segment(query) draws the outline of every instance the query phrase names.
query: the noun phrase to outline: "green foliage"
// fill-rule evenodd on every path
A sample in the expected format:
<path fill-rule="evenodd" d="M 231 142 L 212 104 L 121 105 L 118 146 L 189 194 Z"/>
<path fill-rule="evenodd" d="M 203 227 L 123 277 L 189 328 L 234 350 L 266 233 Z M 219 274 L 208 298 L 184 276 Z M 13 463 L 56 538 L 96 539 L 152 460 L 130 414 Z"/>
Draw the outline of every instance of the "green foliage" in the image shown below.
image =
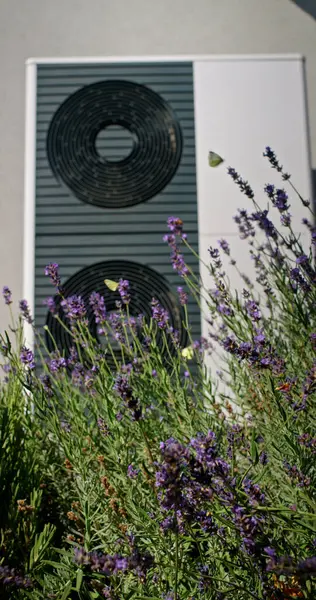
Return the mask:
<path fill-rule="evenodd" d="M 24 304 L 13 330 L 17 333 L 14 347 L 6 333 L 0 341 L 6 377 L 0 392 L 0 598 L 25 599 L 88 600 L 106 598 L 117 600 L 259 599 L 316 598 L 315 433 L 316 348 L 315 329 L 316 275 L 312 251 L 306 256 L 291 227 L 285 190 L 265 188 L 271 202 L 280 212 L 285 231 L 279 232 L 258 205 L 250 187 L 233 169 L 227 170 L 253 205 L 254 212 L 238 216 L 237 223 L 255 263 L 257 283 L 246 280 L 242 295 L 232 290 L 222 263 L 226 259 L 234 262 L 226 241 L 220 241 L 221 252 L 211 248 L 209 271 L 215 289 L 209 292 L 189 271 L 182 276 L 187 287 L 199 303 L 202 296 L 207 302 L 210 326 L 209 340 L 192 340 L 186 309 L 184 321 L 190 344 L 182 349 L 164 314 L 154 304 L 151 322 L 141 321 L 142 336 L 136 334 L 134 315 L 130 315 L 126 282 L 105 282 L 115 294 L 119 289 L 122 301 L 118 309 L 114 328 L 99 304 L 95 312 L 105 340 L 101 348 L 91 336 L 80 300 L 63 299 L 73 341 L 73 353 L 67 360 L 57 351 L 49 356 L 40 333 L 36 332 L 37 355 L 42 357 L 40 366 L 35 370 L 34 357 L 23 345 L 22 318 L 32 325 Z M 189 241 L 183 234 L 181 220 L 171 217 L 168 222 L 178 254 Z M 205 372 L 205 356 L 210 350 L 223 365 L 219 380 Z M 265 152 L 273 167 L 292 185 L 271 150 Z M 121 361 L 112 352 L 113 333 L 121 348 Z M 57 265 L 50 265 L 47 271 L 56 280 Z M 307 224 L 313 242 L 315 230 L 313 224 Z M 4 294 L 7 305 L 12 302 L 7 289 Z M 114 370 L 109 368 L 109 357 L 117 365 Z"/>

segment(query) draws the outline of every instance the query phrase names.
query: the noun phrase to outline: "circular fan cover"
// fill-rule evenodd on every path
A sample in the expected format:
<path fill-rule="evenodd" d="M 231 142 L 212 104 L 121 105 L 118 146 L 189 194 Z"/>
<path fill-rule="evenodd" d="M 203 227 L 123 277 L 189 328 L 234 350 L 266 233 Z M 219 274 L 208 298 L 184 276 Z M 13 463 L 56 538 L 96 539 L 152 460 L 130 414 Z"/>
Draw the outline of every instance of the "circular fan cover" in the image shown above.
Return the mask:
<path fill-rule="evenodd" d="M 183 326 L 184 318 L 183 310 L 176 298 L 170 290 L 168 283 L 164 277 L 149 267 L 141 264 L 127 261 L 114 260 L 101 262 L 84 268 L 71 277 L 63 286 L 64 296 L 78 295 L 84 300 L 87 310 L 87 317 L 90 331 L 93 337 L 102 343 L 97 331 L 98 327 L 95 322 L 93 311 L 89 304 L 89 299 L 92 292 L 98 292 L 104 297 L 107 314 L 117 311 L 116 302 L 120 300 L 120 293 L 109 290 L 104 283 L 104 279 L 109 279 L 115 281 L 122 279 L 128 280 L 130 284 L 130 292 L 129 315 L 136 317 L 141 313 L 147 322 L 151 317 L 151 298 L 156 298 L 161 306 L 169 312 L 169 321 L 174 330 L 179 331 L 179 342 L 182 347 L 187 344 L 187 333 Z M 48 314 L 46 324 L 60 351 L 66 357 L 70 355 L 70 350 L 73 345 L 72 337 L 50 312 Z M 69 325 L 68 320 L 60 304 L 61 299 L 59 295 L 55 298 L 58 315 L 65 325 Z M 163 358 L 167 358 L 175 354 L 175 349 L 172 341 L 168 335 L 168 349 L 165 349 Z M 113 339 L 112 351 L 117 361 L 121 361 L 121 350 Z M 50 335 L 46 332 L 46 343 L 49 351 L 53 352 L 55 347 Z M 159 347 L 163 348 L 162 331 L 158 330 L 156 341 Z M 114 359 L 107 354 L 109 367 L 114 368 Z M 138 335 L 141 339 L 141 334 L 139 330 Z"/>
<path fill-rule="evenodd" d="M 159 95 L 147 87 L 132 82 L 107 80 L 83 87 L 63 102 L 53 117 L 49 128 L 47 140 L 47 155 L 54 175 L 66 185 L 80 201 L 106 208 L 126 208 L 148 200 L 165 188 L 176 172 L 181 157 L 182 147 L 181 128 L 169 104 Z M 98 134 L 104 129 L 112 125 L 120 126 L 128 130 L 134 140 L 131 152 L 120 161 L 110 160 L 99 154 L 96 143 Z"/>

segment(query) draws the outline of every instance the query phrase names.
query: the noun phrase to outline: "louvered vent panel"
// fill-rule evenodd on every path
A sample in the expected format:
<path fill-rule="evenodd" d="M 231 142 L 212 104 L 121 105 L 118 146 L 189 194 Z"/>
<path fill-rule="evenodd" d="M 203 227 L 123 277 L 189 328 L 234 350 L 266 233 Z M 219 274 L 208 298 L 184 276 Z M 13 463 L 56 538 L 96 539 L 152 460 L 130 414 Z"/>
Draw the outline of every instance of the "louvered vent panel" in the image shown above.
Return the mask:
<path fill-rule="evenodd" d="M 127 260 L 147 265 L 167 278 L 173 291 L 183 282 L 169 263 L 169 250 L 162 240 L 163 235 L 167 232 L 166 223 L 168 216 L 174 215 L 182 217 L 191 245 L 198 252 L 197 207 L 195 158 L 193 76 L 191 63 L 142 63 L 138 64 L 69 65 L 39 65 L 37 85 L 37 135 L 36 168 L 35 313 L 37 327 L 45 324 L 47 311 L 42 301 L 53 292 L 44 272 L 45 264 L 58 261 L 63 281 L 67 280 L 82 268 L 102 261 L 115 260 Z M 182 151 L 181 158 L 174 175 L 164 189 L 150 199 L 126 208 L 103 208 L 80 201 L 61 181 L 57 181 L 48 159 L 47 148 L 47 136 L 50 125 L 56 111 L 67 98 L 83 87 L 106 81 L 126 81 L 145 86 L 160 96 L 171 108 L 179 122 L 182 134 Z M 95 140 L 95 148 L 99 155 L 111 161 L 123 160 L 133 149 L 133 135 L 119 126 L 113 125 L 101 131 Z M 200 311 L 192 301 L 189 308 L 194 337 L 200 336 Z M 198 268 L 196 260 L 190 253 L 186 253 L 188 263 L 197 274 Z"/>

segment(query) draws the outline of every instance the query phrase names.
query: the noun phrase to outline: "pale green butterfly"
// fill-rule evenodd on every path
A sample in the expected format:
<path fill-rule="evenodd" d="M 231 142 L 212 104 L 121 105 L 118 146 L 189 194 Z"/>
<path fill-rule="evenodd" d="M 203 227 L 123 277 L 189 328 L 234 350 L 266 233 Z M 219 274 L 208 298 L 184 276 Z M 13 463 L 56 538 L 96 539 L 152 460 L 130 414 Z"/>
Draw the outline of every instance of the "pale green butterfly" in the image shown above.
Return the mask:
<path fill-rule="evenodd" d="M 118 287 L 119 284 L 113 280 L 105 279 L 104 282 L 107 287 L 112 291 L 116 291 Z"/>
<path fill-rule="evenodd" d="M 193 358 L 194 354 L 193 348 L 191 347 L 187 347 L 182 350 L 181 355 L 188 360 L 191 360 Z"/>
<path fill-rule="evenodd" d="M 224 160 L 223 158 L 214 152 L 210 151 L 208 155 L 208 160 L 210 168 L 211 167 L 216 167 L 220 165 Z"/>

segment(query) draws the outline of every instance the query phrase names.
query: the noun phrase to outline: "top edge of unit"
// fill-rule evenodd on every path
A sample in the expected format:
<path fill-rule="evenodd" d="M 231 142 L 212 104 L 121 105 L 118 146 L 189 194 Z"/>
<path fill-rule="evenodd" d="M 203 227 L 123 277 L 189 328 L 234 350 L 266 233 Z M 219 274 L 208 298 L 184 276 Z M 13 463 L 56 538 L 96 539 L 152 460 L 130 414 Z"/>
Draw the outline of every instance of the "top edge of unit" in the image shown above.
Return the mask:
<path fill-rule="evenodd" d="M 36 65 L 45 64 L 50 65 L 67 64 L 71 65 L 76 64 L 98 64 L 109 63 L 160 62 L 193 62 L 206 61 L 219 62 L 242 61 L 304 61 L 305 57 L 299 54 L 289 54 L 255 54 L 215 55 L 169 55 L 147 56 L 105 56 L 89 57 L 85 56 L 81 57 L 31 57 L 26 60 L 26 65 Z"/>

